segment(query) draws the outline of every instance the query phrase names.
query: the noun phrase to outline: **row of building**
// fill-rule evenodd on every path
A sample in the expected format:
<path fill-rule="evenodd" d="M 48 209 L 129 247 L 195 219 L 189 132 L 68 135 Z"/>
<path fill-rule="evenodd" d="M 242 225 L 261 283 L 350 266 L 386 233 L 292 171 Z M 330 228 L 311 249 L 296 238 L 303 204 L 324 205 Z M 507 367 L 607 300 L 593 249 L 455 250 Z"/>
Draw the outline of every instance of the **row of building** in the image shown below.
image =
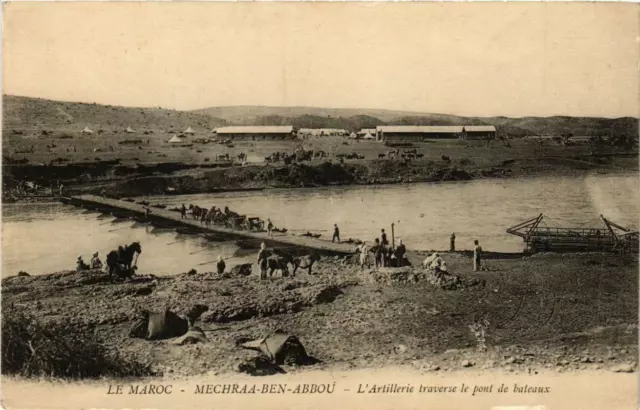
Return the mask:
<path fill-rule="evenodd" d="M 432 139 L 451 139 L 455 138 L 472 139 L 492 139 L 496 137 L 496 128 L 492 125 L 435 126 L 384 125 L 369 129 L 364 129 L 349 136 L 355 139 L 374 139 L 381 142 L 417 142 Z M 309 135 L 321 136 L 340 135 L 345 136 L 349 134 L 344 130 L 325 129 L 317 130 L 306 129 L 298 130 L 292 126 L 230 126 L 215 129 L 214 133 L 224 139 L 237 140 L 281 140 L 292 139 Z"/>
<path fill-rule="evenodd" d="M 297 129 L 293 126 L 229 126 L 216 128 L 210 132 L 226 140 L 283 140 L 316 136 L 349 136 L 356 139 L 376 140 L 382 142 L 417 142 L 432 139 L 450 139 L 454 138 L 473 139 L 491 139 L 496 137 L 496 128 L 492 125 L 434 126 L 386 125 L 363 129 L 356 133 L 349 134 L 347 130 L 341 129 Z M 192 135 L 196 133 L 193 128 L 189 127 L 180 134 Z M 94 133 L 86 126 L 82 133 L 89 134 Z M 125 132 L 134 133 L 133 129 L 128 126 Z"/>

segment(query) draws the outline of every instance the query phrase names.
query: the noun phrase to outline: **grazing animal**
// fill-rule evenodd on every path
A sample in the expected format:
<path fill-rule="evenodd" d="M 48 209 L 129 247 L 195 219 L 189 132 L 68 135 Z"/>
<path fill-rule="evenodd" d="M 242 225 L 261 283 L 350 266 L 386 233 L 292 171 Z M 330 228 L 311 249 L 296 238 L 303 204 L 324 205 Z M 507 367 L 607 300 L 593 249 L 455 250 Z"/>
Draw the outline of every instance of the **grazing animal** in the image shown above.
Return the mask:
<path fill-rule="evenodd" d="M 140 254 L 142 253 L 140 242 L 134 242 L 125 248 L 121 248 L 121 250 L 114 250 L 109 253 L 106 258 L 106 263 L 108 268 L 109 274 L 121 277 L 129 277 L 133 275 L 132 264 L 135 253 Z"/>
<path fill-rule="evenodd" d="M 298 268 L 308 269 L 308 274 L 311 275 L 312 273 L 312 267 L 314 263 L 320 260 L 320 256 L 316 253 L 312 253 L 314 254 L 293 258 L 293 270 L 292 274 L 294 277 Z"/>
<path fill-rule="evenodd" d="M 384 154 L 378 154 L 378 158 L 381 159 L 385 158 L 386 155 Z"/>
<path fill-rule="evenodd" d="M 424 157 L 424 154 L 416 154 L 416 158 L 420 158 L 419 159 Z"/>
<path fill-rule="evenodd" d="M 448 156 L 444 156 L 444 155 L 441 157 L 443 161 L 450 161 L 450 157 Z"/>

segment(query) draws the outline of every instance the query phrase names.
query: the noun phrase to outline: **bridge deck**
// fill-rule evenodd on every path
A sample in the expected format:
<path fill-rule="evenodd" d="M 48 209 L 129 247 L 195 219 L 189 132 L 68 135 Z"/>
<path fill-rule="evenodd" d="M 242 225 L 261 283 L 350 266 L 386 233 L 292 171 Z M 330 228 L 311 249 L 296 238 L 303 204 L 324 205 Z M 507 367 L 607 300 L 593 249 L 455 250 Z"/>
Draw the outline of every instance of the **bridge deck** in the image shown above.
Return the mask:
<path fill-rule="evenodd" d="M 247 239 L 265 242 L 269 246 L 286 246 L 306 248 L 326 253 L 341 254 L 349 254 L 355 251 L 355 244 L 335 243 L 327 240 L 295 235 L 288 233 L 274 233 L 271 237 L 265 232 L 258 232 L 232 229 L 217 225 L 203 225 L 192 219 L 182 219 L 178 212 L 150 207 L 149 222 L 168 222 L 174 225 L 191 228 L 199 232 L 216 234 L 231 239 Z M 69 203 L 73 205 L 109 212 L 119 213 L 129 213 L 144 217 L 145 213 L 145 206 L 126 201 L 100 197 L 95 195 L 81 195 L 61 198 L 62 202 Z"/>

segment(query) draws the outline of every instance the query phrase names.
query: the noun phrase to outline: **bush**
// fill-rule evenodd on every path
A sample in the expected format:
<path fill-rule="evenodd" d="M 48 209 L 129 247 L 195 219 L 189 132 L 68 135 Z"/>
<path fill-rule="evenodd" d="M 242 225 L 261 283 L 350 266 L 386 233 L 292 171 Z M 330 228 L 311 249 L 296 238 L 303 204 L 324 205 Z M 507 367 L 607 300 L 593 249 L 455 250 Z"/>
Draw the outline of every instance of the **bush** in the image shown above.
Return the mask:
<path fill-rule="evenodd" d="M 26 377 L 40 377 L 45 376 L 69 379 L 108 377 L 140 377 L 154 374 L 147 365 L 125 359 L 115 353 L 110 353 L 98 339 L 93 330 L 70 323 L 58 323 L 44 324 L 21 311 L 13 309 L 2 309 L 2 338 L 1 343 L 2 365 L 2 373 L 18 375 Z"/>

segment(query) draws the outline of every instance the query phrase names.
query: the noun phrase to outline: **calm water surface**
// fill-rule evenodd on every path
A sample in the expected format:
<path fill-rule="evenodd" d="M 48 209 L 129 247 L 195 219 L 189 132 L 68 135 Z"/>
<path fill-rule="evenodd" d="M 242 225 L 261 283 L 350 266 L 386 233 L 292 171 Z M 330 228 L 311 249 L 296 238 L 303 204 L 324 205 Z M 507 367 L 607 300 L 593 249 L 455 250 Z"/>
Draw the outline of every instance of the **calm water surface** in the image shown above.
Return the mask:
<path fill-rule="evenodd" d="M 146 198 L 155 203 L 229 207 L 234 211 L 251 216 L 270 217 L 276 226 L 289 228 L 288 234 L 297 234 L 307 231 L 323 233 L 323 238 L 330 239 L 334 222 L 340 226 L 342 239 L 355 238 L 372 241 L 384 227 L 390 235 L 391 223 L 395 223 L 395 236 L 402 239 L 409 249 L 447 249 L 450 234 L 455 231 L 458 249 L 470 249 L 473 239 L 478 239 L 484 249 L 496 251 L 522 251 L 522 240 L 505 232 L 508 227 L 543 213 L 549 217 L 549 226 L 601 226 L 600 213 L 623 226 L 638 228 L 640 189 L 637 175 L 593 175 L 585 178 L 539 178 L 515 180 L 487 180 L 457 183 L 400 185 L 379 187 L 349 187 L 190 195 Z M 118 245 L 140 240 L 144 251 L 138 261 L 139 271 L 160 274 L 180 273 L 194 268 L 200 271 L 212 269 L 214 259 L 219 255 L 236 257 L 228 261 L 230 265 L 254 259 L 241 255 L 234 243 L 212 243 L 196 236 L 181 235 L 130 221 L 118 222 L 111 217 L 59 204 L 8 204 L 3 206 L 3 275 L 12 275 L 21 270 L 36 274 L 75 268 L 75 259 L 82 254 L 87 263 L 94 251 L 99 251 L 103 260 L 106 253 Z"/>

